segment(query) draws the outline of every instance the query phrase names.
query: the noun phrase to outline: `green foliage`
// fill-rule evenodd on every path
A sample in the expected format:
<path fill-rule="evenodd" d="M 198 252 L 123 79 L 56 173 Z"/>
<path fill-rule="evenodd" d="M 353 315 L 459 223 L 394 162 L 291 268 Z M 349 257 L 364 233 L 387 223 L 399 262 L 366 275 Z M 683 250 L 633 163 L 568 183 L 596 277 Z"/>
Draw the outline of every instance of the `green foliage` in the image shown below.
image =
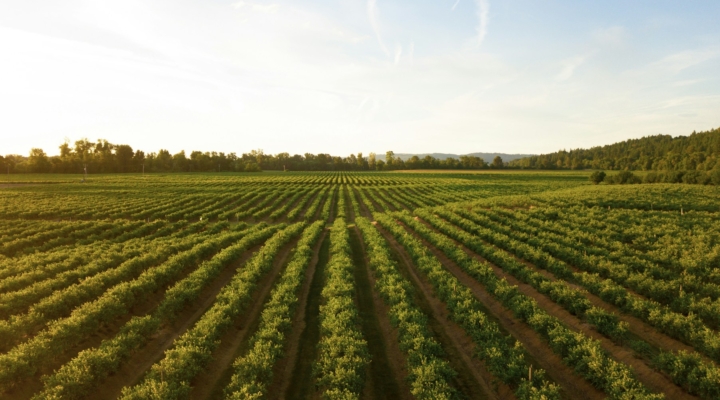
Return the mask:
<path fill-rule="evenodd" d="M 720 127 L 704 132 L 694 132 L 689 136 L 679 136 L 674 138 L 668 135 L 658 135 L 629 140 L 609 145 L 595 147 L 588 149 L 578 149 L 534 156 L 511 161 L 510 166 L 537 169 L 569 169 L 586 168 L 616 170 L 652 170 L 659 171 L 688 170 L 707 171 L 717 167 L 720 160 Z"/>
<path fill-rule="evenodd" d="M 545 381 L 543 369 L 536 369 L 528 381 L 530 364 L 525 360 L 525 352 L 521 344 L 502 334 L 497 324 L 489 318 L 481 309 L 480 303 L 475 299 L 471 291 L 450 274 L 435 257 L 429 254 L 423 244 L 409 234 L 390 217 L 383 214 L 375 214 L 375 219 L 399 241 L 411 255 L 419 270 L 427 276 L 441 300 L 446 303 L 451 315 L 451 319 L 458 323 L 478 345 L 477 356 L 484 361 L 489 371 L 496 377 L 507 384 L 517 388 L 516 395 L 540 395 L 550 399 L 559 398 L 559 387 Z M 467 255 L 447 239 L 436 243 L 449 257 Z M 493 275 L 492 271 L 484 270 L 481 275 Z M 431 233 L 425 228 L 424 232 Z"/>
<path fill-rule="evenodd" d="M 267 241 L 264 245 L 245 265 L 229 284 L 221 290 L 210 309 L 198 320 L 192 328 L 175 340 L 172 347 L 165 352 L 165 358 L 153 365 L 143 381 L 136 386 L 123 388 L 121 399 L 136 399 L 159 398 L 167 399 L 188 398 L 190 393 L 190 382 L 210 360 L 212 353 L 219 344 L 219 338 L 245 308 L 249 302 L 258 280 L 271 268 L 274 257 L 284 245 L 300 232 L 305 223 L 297 223 L 280 231 Z"/>
<path fill-rule="evenodd" d="M 236 359 L 233 364 L 234 372 L 230 383 L 225 389 L 226 398 L 237 399 L 257 398 L 265 395 L 267 388 L 273 378 L 272 370 L 275 363 L 283 354 L 285 335 L 290 330 L 292 317 L 298 303 L 297 292 L 305 277 L 305 272 L 312 257 L 313 252 L 312 248 L 317 241 L 324 226 L 324 221 L 317 221 L 305 229 L 299 242 L 296 247 L 293 257 L 273 291 L 269 300 L 263 309 L 260 325 L 250 341 L 250 349 L 247 354 Z"/>
<path fill-rule="evenodd" d="M 590 176 L 589 178 L 592 183 L 597 185 L 597 184 L 601 183 L 605 179 L 606 175 L 604 171 L 594 171 Z"/>
<path fill-rule="evenodd" d="M 313 368 L 317 383 L 325 399 L 346 399 L 359 398 L 364 384 L 365 369 L 370 360 L 366 341 L 359 328 L 358 310 L 354 302 L 355 287 L 348 229 L 344 219 L 336 218 L 330 233 L 330 259 L 326 268 L 326 281 L 321 294 L 323 303 L 320 307 L 320 340 L 318 344 L 318 355 Z"/>

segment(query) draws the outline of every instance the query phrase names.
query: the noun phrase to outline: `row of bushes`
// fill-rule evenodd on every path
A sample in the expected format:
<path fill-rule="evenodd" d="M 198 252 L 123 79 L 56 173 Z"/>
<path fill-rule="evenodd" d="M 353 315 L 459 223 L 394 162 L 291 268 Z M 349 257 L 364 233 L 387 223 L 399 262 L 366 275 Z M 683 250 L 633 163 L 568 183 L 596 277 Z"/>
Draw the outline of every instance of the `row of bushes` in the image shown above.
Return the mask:
<path fill-rule="evenodd" d="M 654 301 L 644 299 L 630 293 L 623 287 L 609 279 L 604 279 L 595 274 L 583 272 L 573 272 L 562 260 L 558 260 L 540 249 L 535 249 L 510 237 L 487 229 L 473 221 L 460 216 L 469 217 L 473 215 L 467 211 L 456 208 L 455 211 L 461 215 L 438 209 L 437 213 L 447 220 L 467 231 L 480 237 L 499 247 L 516 254 L 561 278 L 578 284 L 605 301 L 618 307 L 625 312 L 645 321 L 667 335 L 684 341 L 712 358 L 717 356 L 718 342 L 716 333 L 706 327 L 694 315 L 686 316 L 674 312 Z M 709 363 L 703 363 L 692 371 L 692 380 L 683 381 L 683 371 L 690 367 L 681 364 L 693 358 L 685 357 L 681 354 L 663 353 L 663 362 L 656 363 L 679 384 L 685 387 L 692 393 L 700 394 L 708 398 L 715 398 L 716 394 L 720 394 L 720 386 L 715 378 L 719 370 Z M 701 385 L 690 386 L 691 381 L 699 381 Z M 668 362 L 667 359 L 675 359 L 675 364 Z"/>
<path fill-rule="evenodd" d="M 321 294 L 322 302 L 320 309 L 320 338 L 318 344 L 318 353 L 313 369 L 317 384 L 325 399 L 359 399 L 364 385 L 366 367 L 370 360 L 367 343 L 360 329 L 359 313 L 355 301 L 355 285 L 348 229 L 342 214 L 344 198 L 341 193 L 338 203 L 338 214 L 330 232 L 330 259 L 326 268 L 326 280 Z"/>
<path fill-rule="evenodd" d="M 121 399 L 147 399 L 152 398 L 173 399 L 188 398 L 191 390 L 190 382 L 199 373 L 212 358 L 212 354 L 219 345 L 221 336 L 246 309 L 261 277 L 272 268 L 275 257 L 285 245 L 303 229 L 304 223 L 300 222 L 283 229 L 267 240 L 263 246 L 217 295 L 213 304 L 191 328 L 175 340 L 172 347 L 165 351 L 164 358 L 153 365 L 141 383 L 135 386 L 123 388 Z"/>
<path fill-rule="evenodd" d="M 621 171 L 616 174 L 608 175 L 603 171 L 595 171 L 590 176 L 590 181 L 596 185 L 604 181 L 609 184 L 629 184 L 652 183 L 677 183 L 711 185 L 720 185 L 720 169 L 715 169 L 710 171 L 700 171 L 696 170 L 682 171 L 662 171 L 658 172 L 654 171 L 647 172 L 643 177 L 639 176 L 630 171 Z"/>
<path fill-rule="evenodd" d="M 498 324 L 490 319 L 482 309 L 481 303 L 475 298 L 470 289 L 461 283 L 457 278 L 447 271 L 437 258 L 431 254 L 423 243 L 411 235 L 392 218 L 386 214 L 377 213 L 373 215 L 377 222 L 390 232 L 395 238 L 409 253 L 418 269 L 428 278 L 438 296 L 447 306 L 450 319 L 460 325 L 476 344 L 476 354 L 485 364 L 492 375 L 513 388 L 518 399 L 560 399 L 559 387 L 544 379 L 544 370 L 537 368 L 530 373 L 531 365 L 526 359 L 525 351 L 521 343 L 503 334 Z"/>
<path fill-rule="evenodd" d="M 392 325 L 397 328 L 400 347 L 406 357 L 409 383 L 411 392 L 417 399 L 438 400 L 448 400 L 456 397 L 456 391 L 451 385 L 452 378 L 457 374 L 443 357 L 444 353 L 440 344 L 436 341 L 428 327 L 428 318 L 415 303 L 412 285 L 401 273 L 397 264 L 392 258 L 386 241 L 365 217 L 357 217 L 355 221 L 362 234 L 366 246 L 369 263 L 375 274 L 376 281 L 375 288 L 389 308 L 388 313 Z"/>
<path fill-rule="evenodd" d="M 272 292 L 261 314 L 259 327 L 250 340 L 249 351 L 243 356 L 236 359 L 233 364 L 234 371 L 230 383 L 224 390 L 226 398 L 235 399 L 245 399 L 258 398 L 266 395 L 267 389 L 273 378 L 273 368 L 278 359 L 283 356 L 286 334 L 292 328 L 292 318 L 299 302 L 297 294 L 300 287 L 305 279 L 306 271 L 313 254 L 313 247 L 317 241 L 325 225 L 325 221 L 317 221 L 305 229 L 296 247 L 292 258 Z"/>
<path fill-rule="evenodd" d="M 158 333 L 162 326 L 175 320 L 179 312 L 186 306 L 196 300 L 203 289 L 213 282 L 220 272 L 251 247 L 264 241 L 277 230 L 279 226 L 268 227 L 260 224 L 245 232 L 245 236 L 236 243 L 224 249 L 211 259 L 202 263 L 196 270 L 167 290 L 162 301 L 151 314 L 140 317 L 136 316 L 126 323 L 115 336 L 102 342 L 100 346 L 82 351 L 74 358 L 51 375 L 43 377 L 44 390 L 35 395 L 34 399 L 76 399 L 85 397 L 101 382 L 108 376 L 116 372 L 133 352 L 146 344 L 148 340 Z"/>
<path fill-rule="evenodd" d="M 31 376 L 41 367 L 51 362 L 55 356 L 76 345 L 98 330 L 99 325 L 128 313 L 131 307 L 139 302 L 149 294 L 172 282 L 188 267 L 197 263 L 238 239 L 237 234 L 228 234 L 212 240 L 207 240 L 186 251 L 173 256 L 160 265 L 147 270 L 135 279 L 118 284 L 93 301 L 85 303 L 74 309 L 67 318 L 54 320 L 48 324 L 47 328 L 31 339 L 16 346 L 6 353 L 0 355 L 0 388 L 10 387 L 16 384 L 20 379 Z"/>

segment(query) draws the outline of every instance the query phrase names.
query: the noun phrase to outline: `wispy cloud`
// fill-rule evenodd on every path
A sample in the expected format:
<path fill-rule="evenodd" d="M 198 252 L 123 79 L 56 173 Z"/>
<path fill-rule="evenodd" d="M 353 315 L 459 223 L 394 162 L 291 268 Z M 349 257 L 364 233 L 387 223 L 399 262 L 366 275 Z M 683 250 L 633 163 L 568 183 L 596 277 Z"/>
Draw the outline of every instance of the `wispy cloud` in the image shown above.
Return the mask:
<path fill-rule="evenodd" d="M 585 55 L 579 56 L 568 59 L 563 62 L 563 67 L 559 73 L 555 76 L 555 80 L 561 82 L 570 79 L 574 73 L 576 69 L 586 62 L 589 57 L 590 56 Z"/>
<path fill-rule="evenodd" d="M 396 44 L 394 59 L 394 64 L 397 65 L 399 64 L 401 55 L 402 55 L 402 47 L 400 44 Z"/>
<path fill-rule="evenodd" d="M 459 4 L 460 0 L 456 0 L 452 7 L 451 6 L 451 11 L 454 11 L 458 4 Z"/>
<path fill-rule="evenodd" d="M 477 8 L 478 24 L 477 28 L 478 36 L 478 45 L 481 45 L 484 40 L 487 33 L 488 18 L 489 8 L 489 2 L 486 0 L 476 0 Z"/>
<path fill-rule="evenodd" d="M 381 35 L 380 30 L 377 13 L 376 0 L 368 0 L 367 5 L 367 11 L 369 20 L 373 30 L 375 34 L 379 44 L 384 53 L 389 57 L 390 56 L 390 52 L 387 47 L 384 43 Z"/>
<path fill-rule="evenodd" d="M 720 56 L 720 51 L 715 48 L 711 49 L 688 50 L 680 52 L 667 56 L 662 59 L 651 64 L 651 66 L 659 69 L 673 73 L 676 73 Z"/>

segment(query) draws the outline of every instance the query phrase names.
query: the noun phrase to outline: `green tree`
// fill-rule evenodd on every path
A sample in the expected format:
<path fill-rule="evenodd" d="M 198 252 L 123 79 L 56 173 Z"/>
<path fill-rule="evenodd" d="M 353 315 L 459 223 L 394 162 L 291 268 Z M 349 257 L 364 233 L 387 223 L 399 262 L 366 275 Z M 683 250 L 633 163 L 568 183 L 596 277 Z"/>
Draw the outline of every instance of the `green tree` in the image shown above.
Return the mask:
<path fill-rule="evenodd" d="M 390 168 L 393 166 L 395 159 L 394 152 L 392 151 L 387 151 L 386 154 L 385 163 L 386 163 L 388 168 Z"/>
<path fill-rule="evenodd" d="M 368 154 L 368 166 L 369 170 L 376 170 L 376 154 L 372 152 Z"/>
<path fill-rule="evenodd" d="M 262 170 L 260 166 L 256 163 L 252 162 L 247 162 L 249 163 L 246 163 L 244 168 L 245 172 L 261 172 Z"/>
<path fill-rule="evenodd" d="M 132 165 L 133 157 L 134 153 L 132 148 L 128 145 L 116 145 L 115 148 L 115 156 L 117 164 L 117 172 L 128 172 L 132 170 Z"/>
<path fill-rule="evenodd" d="M 592 183 L 596 185 L 600 183 L 605 179 L 606 175 L 607 174 L 603 171 L 596 171 L 591 174 L 589 178 Z"/>
<path fill-rule="evenodd" d="M 50 164 L 46 153 L 42 149 L 38 148 L 32 148 L 29 157 L 28 161 L 28 165 L 30 172 L 40 173 L 49 172 Z"/>
<path fill-rule="evenodd" d="M 492 165 L 493 168 L 502 168 L 504 165 L 502 158 L 500 156 L 496 156 L 493 160 Z"/>

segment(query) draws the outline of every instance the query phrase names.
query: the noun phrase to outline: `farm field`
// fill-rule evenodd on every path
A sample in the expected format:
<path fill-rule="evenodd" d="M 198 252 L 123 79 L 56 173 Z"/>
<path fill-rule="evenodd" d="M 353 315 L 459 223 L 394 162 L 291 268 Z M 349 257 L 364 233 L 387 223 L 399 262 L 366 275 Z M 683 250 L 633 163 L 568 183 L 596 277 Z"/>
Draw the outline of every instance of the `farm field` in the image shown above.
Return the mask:
<path fill-rule="evenodd" d="M 318 172 L 312 173 L 92 175 L 84 184 L 77 175 L 14 175 L 0 186 L 0 398 L 15 399 L 303 399 L 307 398 L 350 399 L 720 399 L 720 187 L 666 184 L 590 186 L 587 172 L 417 172 L 409 173 Z"/>

